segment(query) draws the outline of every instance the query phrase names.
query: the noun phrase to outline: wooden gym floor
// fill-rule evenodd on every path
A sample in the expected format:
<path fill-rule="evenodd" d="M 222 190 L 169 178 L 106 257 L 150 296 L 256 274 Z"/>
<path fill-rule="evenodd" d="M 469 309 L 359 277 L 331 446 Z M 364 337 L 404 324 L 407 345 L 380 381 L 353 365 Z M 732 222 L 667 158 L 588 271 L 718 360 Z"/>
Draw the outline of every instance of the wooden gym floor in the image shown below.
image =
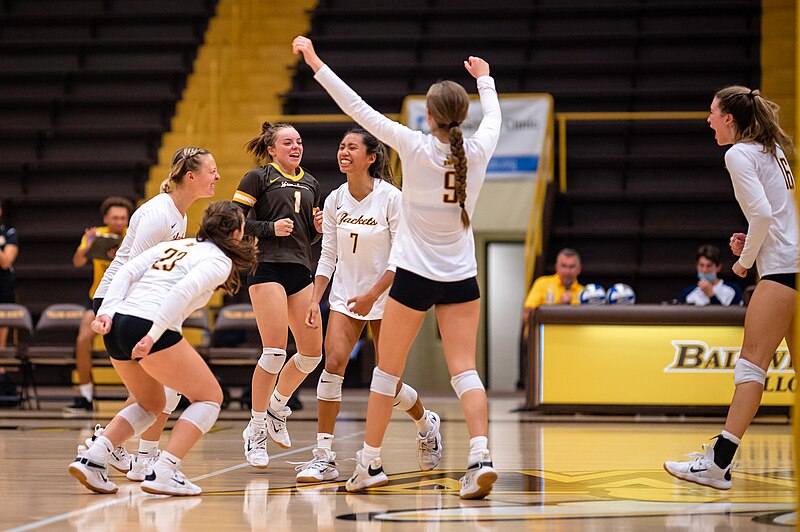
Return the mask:
<path fill-rule="evenodd" d="M 334 444 L 341 475 L 339 482 L 296 486 L 294 463 L 309 460 L 316 432 L 314 396 L 306 392 L 302 397 L 306 409 L 293 413 L 288 424 L 294 447 L 287 451 L 270 444 L 271 464 L 266 471 L 253 470 L 243 461 L 241 434 L 249 416 L 241 410 L 228 410 L 186 459 L 182 471 L 205 490 L 198 498 L 167 498 L 147 495 L 115 471 L 110 477 L 121 488 L 115 496 L 90 493 L 65 472 L 75 454 L 76 446 L 91 434 L 95 422 L 105 423 L 121 403 L 104 403 L 95 419 L 65 419 L 55 407 L 33 412 L 0 409 L 0 454 L 3 458 L 0 479 L 0 528 L 11 530 L 152 531 L 207 530 L 432 531 L 579 530 L 784 530 L 796 524 L 790 426 L 784 418 L 764 419 L 752 427 L 737 458 L 733 490 L 722 492 L 675 480 L 662 470 L 662 462 L 696 450 L 720 429 L 721 420 L 640 419 L 593 416 L 545 417 L 511 411 L 523 402 L 519 397 L 490 398 L 490 449 L 500 477 L 490 497 L 481 501 L 461 501 L 457 494 L 466 459 L 468 440 L 459 404 L 452 397 L 429 398 L 426 405 L 441 414 L 445 457 L 435 472 L 419 473 L 415 453 L 415 425 L 396 414 L 385 439 L 383 457 L 390 484 L 361 495 L 346 494 L 344 483 L 354 467 L 350 459 L 362 443 L 367 394 L 347 389 Z M 137 447 L 134 440 L 126 445 L 131 452 Z"/>

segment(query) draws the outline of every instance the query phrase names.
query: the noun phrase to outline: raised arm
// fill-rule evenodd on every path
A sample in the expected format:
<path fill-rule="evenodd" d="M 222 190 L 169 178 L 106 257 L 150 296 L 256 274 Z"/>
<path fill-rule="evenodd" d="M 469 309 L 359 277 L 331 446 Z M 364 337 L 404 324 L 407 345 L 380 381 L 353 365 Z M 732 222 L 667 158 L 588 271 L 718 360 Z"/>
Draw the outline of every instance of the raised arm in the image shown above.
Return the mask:
<path fill-rule="evenodd" d="M 305 61 L 315 72 L 315 78 L 342 110 L 378 139 L 400 152 L 413 149 L 422 137 L 422 133 L 413 131 L 405 126 L 389 119 L 371 107 L 350 87 L 335 74 L 319 57 L 314 49 L 312 41 L 306 37 L 298 36 L 292 41 L 293 52 L 302 54 Z"/>

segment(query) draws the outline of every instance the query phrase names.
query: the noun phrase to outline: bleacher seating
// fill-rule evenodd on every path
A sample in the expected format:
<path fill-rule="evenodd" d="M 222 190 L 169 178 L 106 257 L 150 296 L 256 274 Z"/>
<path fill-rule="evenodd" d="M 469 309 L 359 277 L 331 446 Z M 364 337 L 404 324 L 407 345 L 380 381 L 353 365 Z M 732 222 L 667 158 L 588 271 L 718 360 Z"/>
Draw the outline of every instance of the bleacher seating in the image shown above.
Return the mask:
<path fill-rule="evenodd" d="M 399 113 L 403 97 L 410 93 L 422 94 L 432 82 L 445 77 L 473 86 L 460 63 L 468 53 L 489 59 L 500 93 L 548 92 L 554 95 L 556 112 L 649 111 L 706 111 L 716 88 L 735 83 L 759 86 L 760 2 L 753 0 L 724 1 L 659 0 L 654 2 L 590 1 L 575 2 L 512 0 L 487 9 L 485 2 L 456 0 L 344 2 L 340 0 L 322 0 L 313 15 L 311 36 L 322 57 L 373 106 L 383 113 Z M 723 247 L 732 228 L 743 227 L 719 150 L 707 125 L 700 120 L 675 122 L 570 122 L 568 130 L 568 190 L 556 198 L 549 244 L 538 271 L 552 268 L 557 250 L 566 245 L 577 248 L 584 256 L 584 280 L 606 284 L 623 281 L 633 286 L 641 303 L 672 299 L 693 274 L 694 251 L 700 243 L 711 242 Z M 302 64 L 296 70 L 293 88 L 286 96 L 286 113 L 336 113 L 337 107 L 312 78 L 310 70 Z M 302 133 L 307 137 L 317 136 L 317 126 L 307 125 Z"/>
<path fill-rule="evenodd" d="M 52 293 L 58 293 L 60 300 L 84 304 L 91 269 L 74 270 L 70 260 L 85 227 L 100 223 L 97 208 L 104 197 L 114 194 L 139 200 L 144 194 L 144 183 L 184 87 L 206 27 L 216 5 L 216 0 L 137 1 L 109 0 L 5 0 L 0 3 L 0 129 L 0 155 L 5 163 L 0 171 L 0 198 L 5 202 L 4 217 L 19 230 L 21 251 L 17 265 L 19 299 L 38 315 L 52 300 Z"/>

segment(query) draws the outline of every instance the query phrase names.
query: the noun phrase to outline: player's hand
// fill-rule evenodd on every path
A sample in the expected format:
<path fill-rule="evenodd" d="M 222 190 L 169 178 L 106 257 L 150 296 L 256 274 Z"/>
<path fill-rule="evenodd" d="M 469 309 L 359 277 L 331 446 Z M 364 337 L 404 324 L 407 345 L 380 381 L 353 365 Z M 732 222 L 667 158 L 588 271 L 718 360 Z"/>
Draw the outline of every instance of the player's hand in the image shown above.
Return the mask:
<path fill-rule="evenodd" d="M 297 36 L 292 43 L 292 49 L 294 54 L 302 54 L 304 60 L 309 67 L 316 73 L 324 64 L 315 51 L 312 41 L 306 37 L 302 36 Z"/>
<path fill-rule="evenodd" d="M 478 57 L 474 56 L 470 56 L 464 63 L 466 70 L 476 79 L 482 76 L 488 76 L 490 73 L 490 68 L 488 62 Z"/>
<path fill-rule="evenodd" d="M 275 235 L 280 237 L 289 236 L 293 231 L 293 226 L 294 222 L 289 218 L 286 218 L 276 221 L 274 225 Z"/>
<path fill-rule="evenodd" d="M 107 315 L 103 314 L 103 315 L 98 316 L 93 320 L 91 324 L 91 328 L 95 333 L 99 335 L 103 335 L 107 334 L 110 330 L 112 323 L 112 319 Z"/>
<path fill-rule="evenodd" d="M 730 246 L 732 253 L 736 256 L 740 256 L 743 250 L 744 245 L 746 240 L 746 234 L 742 233 L 734 233 L 730 238 Z"/>
<path fill-rule="evenodd" d="M 571 304 L 572 300 L 572 295 L 571 293 L 568 289 L 562 296 L 560 300 L 560 304 Z"/>
<path fill-rule="evenodd" d="M 319 233 L 323 233 L 322 223 L 323 225 L 323 213 L 321 209 L 314 207 L 314 216 L 313 221 L 315 229 Z"/>
<path fill-rule="evenodd" d="M 305 322 L 306 326 L 310 328 L 315 329 L 319 328 L 320 324 L 320 309 L 319 304 L 312 304 L 310 305 L 305 317 Z"/>
<path fill-rule="evenodd" d="M 733 264 L 732 269 L 734 273 L 738 276 L 742 278 L 746 277 L 747 273 L 748 273 L 748 269 L 744 268 L 738 261 Z"/>
<path fill-rule="evenodd" d="M 131 358 L 135 360 L 144 358 L 149 354 L 154 344 L 154 340 L 148 335 L 145 335 L 134 347 L 132 351 Z"/>
<path fill-rule="evenodd" d="M 348 309 L 352 312 L 360 316 L 365 316 L 369 314 L 377 298 L 368 292 L 367 293 L 356 296 L 348 300 L 347 303 Z"/>

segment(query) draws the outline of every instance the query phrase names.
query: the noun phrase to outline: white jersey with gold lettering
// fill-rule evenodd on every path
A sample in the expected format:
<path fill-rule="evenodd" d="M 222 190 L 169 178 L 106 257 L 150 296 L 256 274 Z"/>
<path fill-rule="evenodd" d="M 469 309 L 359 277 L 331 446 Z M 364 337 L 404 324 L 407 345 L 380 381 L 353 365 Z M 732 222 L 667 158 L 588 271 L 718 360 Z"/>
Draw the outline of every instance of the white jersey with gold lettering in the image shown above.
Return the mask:
<path fill-rule="evenodd" d="M 755 262 L 759 276 L 798 272 L 798 219 L 797 206 L 794 199 L 794 177 L 783 150 L 778 146 L 774 155 L 765 151 L 760 143 L 736 143 L 725 153 L 725 163 L 730 174 L 736 198 L 748 222 L 748 229 L 744 248 L 738 260 L 741 266 L 750 269 Z"/>
<path fill-rule="evenodd" d="M 398 151 L 401 160 L 403 180 L 400 223 L 389 263 L 434 281 L 450 282 L 467 279 L 478 275 L 473 232 L 461 224 L 461 211 L 455 196 L 455 174 L 450 156 L 450 145 L 440 141 L 432 135 L 413 130 L 382 115 L 366 103 L 326 65 L 317 71 L 315 78 L 331 96 L 340 108 L 377 138 Z M 466 199 L 465 207 L 471 218 L 485 177 L 487 166 L 497 144 L 501 127 L 501 112 L 493 78 L 484 75 L 476 80 L 483 112 L 483 117 L 474 135 L 464 138 L 464 149 L 467 159 Z"/>
<path fill-rule="evenodd" d="M 125 236 L 113 260 L 104 275 L 94 294 L 94 298 L 104 298 L 113 277 L 123 265 L 143 252 L 161 242 L 181 239 L 185 237 L 187 225 L 187 217 L 179 211 L 171 197 L 165 193 L 160 193 L 143 204 L 133 213 Z"/>
<path fill-rule="evenodd" d="M 394 271 L 394 267 L 389 265 L 389 255 L 399 222 L 401 193 L 396 187 L 380 179 L 374 179 L 373 191 L 359 202 L 350 193 L 346 182 L 329 195 L 325 202 L 323 212 L 323 231 L 322 250 L 315 275 L 333 278 L 329 299 L 330 309 L 360 320 L 381 320 L 388 293 L 388 289 L 378 298 L 367 316 L 361 316 L 353 313 L 348 309 L 347 300 L 369 291 L 388 269 Z"/>
<path fill-rule="evenodd" d="M 166 329 L 180 332 L 183 321 L 194 311 L 206 305 L 216 289 L 226 281 L 231 272 L 233 262 L 214 243 L 207 241 L 199 242 L 193 238 L 175 241 L 163 242 L 143 252 L 120 268 L 111 282 L 98 314 L 113 317 L 117 313 L 129 315 L 153 321 L 153 326 L 148 333 L 156 342 Z"/>

